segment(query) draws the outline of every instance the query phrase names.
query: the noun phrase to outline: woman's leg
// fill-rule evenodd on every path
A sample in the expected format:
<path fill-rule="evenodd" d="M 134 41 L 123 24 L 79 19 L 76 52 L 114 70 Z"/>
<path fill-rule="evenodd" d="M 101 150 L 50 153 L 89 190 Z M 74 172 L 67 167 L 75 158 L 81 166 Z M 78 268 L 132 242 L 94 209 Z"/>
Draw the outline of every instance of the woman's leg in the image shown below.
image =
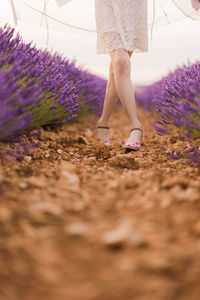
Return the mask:
<path fill-rule="evenodd" d="M 141 124 L 137 117 L 136 104 L 135 100 L 134 89 L 131 80 L 131 63 L 130 58 L 133 52 L 128 52 L 123 49 L 118 49 L 110 52 L 111 61 L 113 69 L 114 77 L 114 81 L 117 94 L 118 94 L 130 122 L 131 128 L 137 127 L 142 128 Z M 127 142 L 131 143 L 140 142 L 141 132 L 139 131 L 132 131 Z"/>
<path fill-rule="evenodd" d="M 119 98 L 118 94 L 117 93 L 114 80 L 114 76 L 112 62 L 110 62 L 109 71 L 109 79 L 107 85 L 106 92 L 103 109 L 102 115 L 99 120 L 98 123 L 100 125 L 104 126 L 108 126 L 108 122 L 112 113 L 112 112 L 116 105 L 117 101 Z M 133 52 L 129 52 L 129 56 L 131 57 L 132 53 Z"/>
<path fill-rule="evenodd" d="M 114 78 L 113 69 L 111 62 L 110 61 L 109 72 L 109 79 L 107 84 L 106 93 L 104 101 L 104 103 L 102 115 L 99 120 L 98 123 L 100 125 L 105 126 L 103 125 L 107 126 L 112 112 L 116 104 L 119 97 L 116 90 L 114 82 Z"/>
<path fill-rule="evenodd" d="M 113 69 L 111 62 L 110 61 L 109 72 L 109 79 L 107 84 L 106 93 L 104 101 L 104 103 L 102 115 L 99 120 L 97 126 L 108 126 L 108 122 L 113 111 L 119 98 L 118 94 L 117 94 L 114 82 L 114 78 Z M 98 137 L 105 140 L 109 140 L 109 134 L 108 130 L 99 128 L 98 131 L 97 137 Z"/>

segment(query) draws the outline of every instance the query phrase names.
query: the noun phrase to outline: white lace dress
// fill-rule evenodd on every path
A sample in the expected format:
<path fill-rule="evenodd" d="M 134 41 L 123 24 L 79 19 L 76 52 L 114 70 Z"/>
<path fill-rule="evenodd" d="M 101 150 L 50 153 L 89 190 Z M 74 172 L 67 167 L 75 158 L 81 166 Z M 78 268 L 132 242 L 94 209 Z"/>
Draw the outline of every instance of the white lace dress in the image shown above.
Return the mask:
<path fill-rule="evenodd" d="M 148 52 L 148 19 L 147 4 L 147 0 L 95 0 L 95 15 L 96 21 L 97 43 L 96 42 L 97 50 L 97 54 L 106 54 L 116 49 L 122 48 L 128 51 L 139 52 Z"/>

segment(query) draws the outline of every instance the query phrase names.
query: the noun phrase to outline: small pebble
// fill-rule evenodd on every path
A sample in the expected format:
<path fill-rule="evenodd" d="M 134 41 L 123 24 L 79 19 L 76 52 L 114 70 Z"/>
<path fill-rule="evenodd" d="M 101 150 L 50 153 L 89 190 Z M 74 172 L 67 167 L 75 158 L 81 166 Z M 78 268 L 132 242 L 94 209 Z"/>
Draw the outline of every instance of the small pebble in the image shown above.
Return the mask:
<path fill-rule="evenodd" d="M 86 138 L 85 140 L 82 136 L 79 136 L 77 140 L 77 142 L 83 144 L 87 144 Z"/>
<path fill-rule="evenodd" d="M 65 231 L 71 236 L 75 237 L 79 237 L 84 235 L 88 232 L 88 228 L 85 224 L 81 223 L 73 223 L 65 227 Z"/>
<path fill-rule="evenodd" d="M 24 156 L 24 160 L 28 162 L 31 162 L 32 158 L 31 156 Z"/>
<path fill-rule="evenodd" d="M 34 203 L 29 205 L 28 208 L 28 210 L 31 216 L 35 217 L 39 216 L 38 217 L 44 214 L 57 215 L 57 216 L 61 215 L 62 211 L 62 209 L 57 205 L 52 203 L 44 202 L 37 202 L 39 203 Z"/>
<path fill-rule="evenodd" d="M 132 232 L 132 228 L 131 223 L 129 220 L 124 220 L 115 228 L 103 234 L 102 241 L 107 247 L 112 248 L 121 248 L 125 246 Z"/>
<path fill-rule="evenodd" d="M 87 129 L 85 133 L 87 137 L 92 137 L 93 133 L 92 130 L 88 129 Z"/>
<path fill-rule="evenodd" d="M 133 232 L 130 236 L 128 241 L 131 247 L 132 246 L 138 248 L 142 247 L 146 247 L 148 244 L 143 235 L 139 232 Z"/>
<path fill-rule="evenodd" d="M 155 256 L 157 255 L 149 255 L 148 258 L 143 261 L 143 268 L 149 271 L 149 272 L 156 273 L 165 273 L 165 274 L 169 273 L 172 269 L 173 267 L 171 262 L 168 258 L 161 255 Z"/>
<path fill-rule="evenodd" d="M 26 182 L 20 182 L 19 184 L 19 188 L 22 189 L 26 189 L 28 185 Z"/>
<path fill-rule="evenodd" d="M 62 154 L 62 150 L 60 149 L 58 149 L 57 152 L 58 154 Z"/>
<path fill-rule="evenodd" d="M 30 177 L 27 179 L 27 184 L 28 184 L 34 187 L 41 188 L 45 188 L 47 185 L 45 178 L 41 176 L 42 177 L 32 177 L 34 176 Z"/>
<path fill-rule="evenodd" d="M 162 184 L 162 188 L 166 189 L 170 189 L 174 187 L 175 186 L 180 186 L 184 189 L 185 189 L 189 186 L 190 182 L 189 182 L 188 178 L 181 176 L 176 176 L 178 177 L 167 178 Z"/>
<path fill-rule="evenodd" d="M 171 190 L 170 192 L 172 196 L 173 196 L 175 201 L 189 201 L 194 202 L 200 199 L 199 194 L 195 189 L 191 188 L 190 187 L 184 190 L 183 188 L 182 190 L 180 186 L 174 186 Z"/>
<path fill-rule="evenodd" d="M 139 168 L 139 164 L 136 161 L 133 155 L 131 153 L 129 154 L 119 154 L 114 157 L 112 157 L 109 161 L 109 166 L 114 167 L 124 168 L 131 169 L 137 169 Z"/>

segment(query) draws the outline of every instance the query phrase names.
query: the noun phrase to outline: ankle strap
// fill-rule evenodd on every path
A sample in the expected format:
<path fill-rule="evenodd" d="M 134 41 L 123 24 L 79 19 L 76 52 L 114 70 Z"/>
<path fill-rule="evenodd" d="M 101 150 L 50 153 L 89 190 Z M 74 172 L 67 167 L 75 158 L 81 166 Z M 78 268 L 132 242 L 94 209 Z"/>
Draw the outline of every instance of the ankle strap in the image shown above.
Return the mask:
<path fill-rule="evenodd" d="M 132 128 L 130 131 L 130 133 L 135 130 L 140 130 L 142 134 L 143 132 L 144 131 L 140 128 Z"/>
<path fill-rule="evenodd" d="M 107 126 L 97 126 L 97 128 L 102 128 L 109 129 L 109 127 Z"/>

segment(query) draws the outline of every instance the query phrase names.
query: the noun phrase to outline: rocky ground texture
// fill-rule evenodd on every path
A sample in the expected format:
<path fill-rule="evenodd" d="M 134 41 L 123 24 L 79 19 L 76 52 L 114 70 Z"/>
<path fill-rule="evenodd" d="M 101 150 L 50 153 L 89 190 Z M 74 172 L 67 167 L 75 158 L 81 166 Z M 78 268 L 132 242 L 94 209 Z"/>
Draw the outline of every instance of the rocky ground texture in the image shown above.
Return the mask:
<path fill-rule="evenodd" d="M 95 140 L 95 129 L 97 117 L 93 116 L 85 117 L 62 126 L 42 129 L 40 137 L 41 144 L 20 161 L 6 159 L 6 151 L 8 144 L 1 144 L 0 191 L 0 300 L 39 300 L 43 299 L 58 300 L 200 300 L 200 279 L 200 193 L 199 168 L 189 164 L 186 158 L 174 160 L 168 156 L 167 151 L 180 151 L 182 144 L 177 138 L 176 133 L 172 136 L 158 136 L 151 125 L 152 119 L 149 113 L 137 109 L 144 129 L 143 144 L 140 151 L 132 151 L 126 154 L 121 144 L 128 137 L 129 129 L 128 122 L 123 110 L 119 106 L 110 121 L 112 146 L 108 148 Z"/>

